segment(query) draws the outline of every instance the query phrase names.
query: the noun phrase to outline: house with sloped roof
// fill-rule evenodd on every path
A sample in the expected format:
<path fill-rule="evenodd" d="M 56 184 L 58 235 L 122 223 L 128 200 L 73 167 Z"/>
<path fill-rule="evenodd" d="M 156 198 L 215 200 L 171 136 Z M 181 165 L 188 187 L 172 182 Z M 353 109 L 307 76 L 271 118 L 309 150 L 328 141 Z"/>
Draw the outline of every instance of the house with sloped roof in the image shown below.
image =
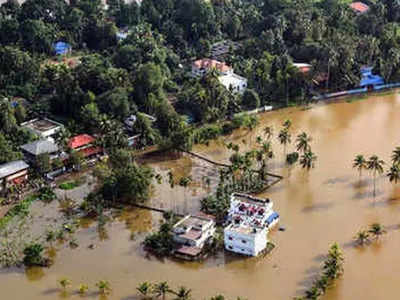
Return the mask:
<path fill-rule="evenodd" d="M 28 173 L 29 165 L 21 159 L 16 161 L 9 162 L 0 165 L 0 193 L 3 194 L 8 190 L 10 186 L 16 185 L 20 185 L 28 180 Z"/>
<path fill-rule="evenodd" d="M 48 140 L 42 140 L 44 139 L 25 144 L 20 147 L 27 161 L 34 163 L 38 162 L 37 161 L 37 157 L 42 154 L 49 154 L 50 158 L 50 161 L 54 159 L 59 157 L 59 150 L 58 146 L 54 143 Z"/>
<path fill-rule="evenodd" d="M 99 146 L 95 145 L 95 143 L 96 139 L 92 136 L 87 134 L 81 134 L 71 138 L 68 143 L 68 147 L 73 150 L 81 153 L 84 158 L 89 158 L 103 153 L 103 148 Z"/>
<path fill-rule="evenodd" d="M 369 10 L 369 6 L 366 4 L 362 2 L 354 2 L 350 4 L 350 7 L 356 14 L 360 14 L 365 13 Z"/>

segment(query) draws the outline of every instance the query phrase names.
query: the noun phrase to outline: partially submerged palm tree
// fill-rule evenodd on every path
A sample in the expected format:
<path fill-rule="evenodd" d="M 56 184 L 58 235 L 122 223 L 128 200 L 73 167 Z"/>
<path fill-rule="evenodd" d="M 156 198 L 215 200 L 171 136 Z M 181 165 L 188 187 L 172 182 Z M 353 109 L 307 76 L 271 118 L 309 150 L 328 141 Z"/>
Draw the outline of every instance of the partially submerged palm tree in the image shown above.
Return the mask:
<path fill-rule="evenodd" d="M 394 151 L 393 149 L 393 153 L 391 157 L 393 165 L 399 165 L 400 163 L 400 147 L 396 147 Z"/>
<path fill-rule="evenodd" d="M 177 292 L 175 292 L 173 293 L 177 296 L 173 299 L 176 300 L 188 300 L 192 299 L 191 292 L 192 292 L 191 289 L 187 289 L 186 287 L 182 286 L 181 286 Z"/>
<path fill-rule="evenodd" d="M 147 282 L 142 282 L 136 289 L 141 295 L 144 298 L 142 299 L 146 299 L 150 297 L 150 294 L 152 290 L 152 286 L 151 283 Z"/>
<path fill-rule="evenodd" d="M 98 287 L 99 291 L 102 295 L 107 295 L 110 291 L 111 293 L 111 286 L 109 282 L 105 280 L 101 280 L 95 285 Z"/>
<path fill-rule="evenodd" d="M 359 154 L 360 155 L 356 155 L 355 159 L 353 161 L 353 168 L 357 169 L 358 170 L 360 179 L 361 179 L 363 169 L 367 169 L 367 162 L 363 155 Z"/>
<path fill-rule="evenodd" d="M 288 119 L 284 121 L 283 126 L 285 129 L 289 130 L 292 124 L 292 123 L 290 119 Z"/>
<path fill-rule="evenodd" d="M 357 234 L 355 238 L 356 242 L 360 245 L 363 245 L 369 241 L 369 233 L 365 230 L 360 230 Z"/>
<path fill-rule="evenodd" d="M 63 278 L 58 281 L 61 286 L 65 291 L 67 287 L 71 285 L 71 280 L 70 280 L 67 278 Z"/>
<path fill-rule="evenodd" d="M 297 145 L 296 146 L 297 151 L 305 153 L 306 152 L 310 150 L 310 145 L 309 145 L 312 140 L 312 137 L 308 136 L 307 133 L 303 132 L 297 136 L 296 141 Z"/>
<path fill-rule="evenodd" d="M 163 300 L 167 299 L 166 298 L 167 293 L 168 293 L 171 291 L 167 282 L 160 282 L 162 283 L 155 284 L 153 288 L 153 293 L 158 297 L 162 297 Z"/>
<path fill-rule="evenodd" d="M 307 151 L 301 156 L 300 161 L 300 165 L 305 169 L 310 170 L 310 169 L 315 167 L 315 162 L 317 158 L 317 156 L 311 151 Z"/>
<path fill-rule="evenodd" d="M 380 159 L 379 158 L 377 155 L 372 155 L 367 162 L 367 169 L 371 171 L 373 173 L 374 183 L 374 197 L 376 194 L 376 177 L 377 173 L 380 174 L 384 173 L 383 172 L 383 169 L 384 161 Z"/>
<path fill-rule="evenodd" d="M 389 176 L 389 181 L 391 182 L 395 181 L 394 182 L 396 185 L 399 180 L 400 182 L 400 169 L 399 165 L 395 164 L 393 164 L 387 174 L 388 178 Z"/>
<path fill-rule="evenodd" d="M 291 135 L 288 130 L 289 129 L 284 128 L 279 132 L 278 139 L 280 143 L 284 146 L 284 153 L 286 153 L 286 149 L 287 145 L 291 143 Z"/>
<path fill-rule="evenodd" d="M 386 232 L 384 228 L 381 224 L 377 223 L 374 223 L 370 225 L 370 228 L 369 233 L 370 233 L 377 239 Z"/>
<path fill-rule="evenodd" d="M 264 133 L 266 137 L 267 140 L 270 140 L 272 138 L 273 134 L 273 128 L 269 126 L 266 126 L 264 129 Z"/>

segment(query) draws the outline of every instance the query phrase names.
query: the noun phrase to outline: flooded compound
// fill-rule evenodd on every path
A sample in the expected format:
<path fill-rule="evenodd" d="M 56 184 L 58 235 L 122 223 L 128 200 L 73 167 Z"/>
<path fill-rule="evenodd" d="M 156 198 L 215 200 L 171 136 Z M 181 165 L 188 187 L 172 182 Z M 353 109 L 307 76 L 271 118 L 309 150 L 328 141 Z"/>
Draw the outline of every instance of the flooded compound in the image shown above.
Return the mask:
<path fill-rule="evenodd" d="M 157 228 L 161 218 L 160 214 L 146 210 L 134 209 L 126 210 L 116 215 L 114 221 L 106 224 L 103 232 L 99 232 L 96 224 L 88 222 L 75 234 L 80 246 L 74 250 L 61 246 L 55 254 L 55 263 L 50 269 L 5 269 L 0 272 L 1 299 L 28 299 L 32 300 L 61 299 L 67 297 L 60 292 L 57 280 L 65 276 L 73 282 L 67 299 L 82 299 L 76 292 L 79 283 L 87 283 L 91 287 L 87 299 L 100 299 L 94 284 L 103 278 L 111 282 L 112 292 L 106 299 L 137 299 L 136 286 L 143 281 L 156 282 L 167 281 L 171 287 L 185 286 L 192 289 L 194 299 L 204 299 L 221 293 L 231 300 L 239 296 L 254 300 L 271 299 L 290 299 L 303 294 L 313 281 L 315 275 L 320 272 L 324 256 L 333 242 L 338 242 L 345 255 L 344 274 L 323 298 L 328 300 L 349 299 L 396 299 L 398 292 L 397 275 L 400 271 L 400 185 L 391 184 L 385 175 L 393 148 L 400 145 L 400 95 L 396 94 L 378 95 L 357 101 L 316 105 L 308 109 L 292 108 L 261 114 L 259 127 L 251 131 L 243 129 L 212 142 L 207 146 L 195 146 L 193 151 L 220 162 L 227 162 L 230 153 L 223 145 L 230 142 L 239 143 L 242 150 L 250 147 L 266 126 L 272 126 L 274 130 L 273 142 L 275 157 L 270 163 L 270 171 L 286 178 L 259 196 L 271 198 L 281 217 L 280 224 L 287 230 L 271 232 L 270 237 L 276 247 L 268 256 L 257 258 L 246 258 L 222 252 L 202 263 L 182 262 L 168 259 L 160 260 L 146 254 L 140 245 L 148 232 Z M 180 158 L 152 157 L 147 163 L 165 176 L 170 170 L 178 176 L 193 176 L 193 182 L 188 188 L 178 187 L 172 190 L 166 180 L 160 185 L 155 184 L 152 198 L 148 203 L 169 209 L 175 207 L 182 212 L 193 212 L 199 210 L 199 200 L 213 190 L 217 184 L 218 172 L 217 168 L 195 158 L 185 155 Z M 292 143 L 286 151 L 293 151 L 295 136 L 304 131 L 312 136 L 311 149 L 318 157 L 315 168 L 308 172 L 297 165 L 289 171 L 284 164 L 284 150 L 276 138 L 282 123 L 287 119 L 291 120 Z M 377 178 L 377 190 L 374 198 L 372 174 L 364 172 L 361 181 L 357 171 L 351 167 L 356 154 L 364 154 L 367 158 L 374 153 L 386 161 L 385 173 Z M 383 224 L 388 232 L 380 239 L 363 248 L 354 246 L 354 237 L 358 231 L 375 222 Z M 211 177 L 210 185 L 205 185 L 202 181 L 203 177 Z"/>

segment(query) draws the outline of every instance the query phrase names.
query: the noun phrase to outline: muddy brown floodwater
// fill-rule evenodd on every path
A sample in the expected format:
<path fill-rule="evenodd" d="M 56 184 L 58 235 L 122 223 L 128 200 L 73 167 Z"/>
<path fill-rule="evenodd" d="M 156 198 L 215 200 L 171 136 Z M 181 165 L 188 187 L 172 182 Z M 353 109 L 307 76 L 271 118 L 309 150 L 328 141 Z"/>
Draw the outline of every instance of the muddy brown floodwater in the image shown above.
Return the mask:
<path fill-rule="evenodd" d="M 398 94 L 372 96 L 361 101 L 333 103 L 328 105 L 319 105 L 307 110 L 298 108 L 288 109 L 262 114 L 260 127 L 250 133 L 242 130 L 209 145 L 195 147 L 195 151 L 224 162 L 229 155 L 224 149 L 222 140 L 251 143 L 266 125 L 272 125 L 277 132 L 284 119 L 292 119 L 292 135 L 305 131 L 313 136 L 312 148 L 318 157 L 316 168 L 307 173 L 297 167 L 293 169 L 288 178 L 288 172 L 282 165 L 282 147 L 276 142 L 275 147 L 276 156 L 271 165 L 273 171 L 284 175 L 285 179 L 262 195 L 273 199 L 275 208 L 281 215 L 281 224 L 287 228 L 285 232 L 275 231 L 269 236 L 277 246 L 267 257 L 254 259 L 221 254 L 202 263 L 185 263 L 168 260 L 161 261 L 147 256 L 142 250 L 140 244 L 147 232 L 158 225 L 160 216 L 149 211 L 133 210 L 125 212 L 114 221 L 106 226 L 106 232 L 99 235 L 95 225 L 88 225 L 77 234 L 80 247 L 74 250 L 63 248 L 57 252 L 54 265 L 49 269 L 28 271 L 11 269 L 0 271 L 0 300 L 41 300 L 62 298 L 56 281 L 63 276 L 70 278 L 73 282 L 69 299 L 82 299 L 74 292 L 81 281 L 89 283 L 92 288 L 97 280 L 106 279 L 112 283 L 113 291 L 108 299 L 135 299 L 135 288 L 140 281 L 168 281 L 171 286 L 184 285 L 193 289 L 195 298 L 203 299 L 221 292 L 232 299 L 236 296 L 244 296 L 249 299 L 289 299 L 300 294 L 311 284 L 313 277 L 320 269 L 323 256 L 333 242 L 338 242 L 343 249 L 345 257 L 345 274 L 323 298 L 328 300 L 345 299 L 396 299 L 398 292 L 398 275 L 400 271 L 400 186 L 393 185 L 383 176 L 377 179 L 377 194 L 375 199 L 372 194 L 373 185 L 370 174 L 364 174 L 364 180 L 360 184 L 357 172 L 352 169 L 352 160 L 358 152 L 367 155 L 376 154 L 388 162 L 393 148 L 400 145 L 400 98 Z M 150 165 L 165 173 L 170 168 L 183 174 L 213 174 L 214 170 L 207 171 L 206 166 L 185 157 L 177 160 L 151 161 Z M 352 241 L 356 231 L 378 221 L 387 227 L 387 233 L 381 240 L 362 249 L 353 246 Z M 158 198 L 166 202 L 183 198 L 181 190 L 169 191 L 166 184 L 156 187 L 153 202 Z M 87 299 L 99 299 L 98 295 L 91 291 Z M 86 247 L 91 243 L 97 245 L 92 251 Z"/>

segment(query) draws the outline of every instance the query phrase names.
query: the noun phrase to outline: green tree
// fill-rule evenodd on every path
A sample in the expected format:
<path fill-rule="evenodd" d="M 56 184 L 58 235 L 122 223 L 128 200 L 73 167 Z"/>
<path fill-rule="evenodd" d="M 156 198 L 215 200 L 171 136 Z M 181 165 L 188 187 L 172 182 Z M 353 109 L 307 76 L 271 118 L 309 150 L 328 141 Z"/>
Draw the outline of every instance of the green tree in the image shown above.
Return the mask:
<path fill-rule="evenodd" d="M 139 292 L 143 299 L 147 299 L 151 298 L 150 294 L 152 290 L 152 286 L 151 283 L 147 282 L 143 282 L 135 289 Z"/>
<path fill-rule="evenodd" d="M 400 166 L 397 164 L 393 164 L 390 168 L 390 169 L 387 174 L 387 178 L 388 177 L 390 182 L 392 182 L 393 182 L 393 180 L 396 185 L 399 180 L 400 182 Z"/>
<path fill-rule="evenodd" d="M 166 295 L 171 291 L 169 286 L 167 282 L 162 282 L 155 284 L 153 287 L 153 293 L 157 296 L 155 297 L 160 297 L 164 300 L 166 299 Z"/>
<path fill-rule="evenodd" d="M 109 282 L 110 281 L 105 280 L 101 280 L 97 282 L 96 285 L 97 286 L 99 290 L 102 295 L 106 295 L 110 293 L 111 291 L 111 286 Z"/>
<path fill-rule="evenodd" d="M 44 247 L 41 244 L 37 243 L 33 243 L 26 246 L 23 251 L 24 256 L 23 261 L 24 265 L 27 266 L 45 266 L 46 264 L 46 260 L 43 256 Z"/>
<path fill-rule="evenodd" d="M 243 105 L 248 108 L 250 109 L 254 109 L 259 107 L 261 103 L 259 96 L 257 92 L 251 89 L 246 89 L 246 90 L 243 95 Z"/>
<path fill-rule="evenodd" d="M 376 194 L 376 176 L 377 174 L 381 174 L 383 173 L 383 169 L 384 161 L 380 159 L 379 158 L 377 155 L 372 155 L 367 162 L 367 169 L 371 172 L 373 173 L 374 187 L 374 192 L 373 190 L 374 197 Z"/>
<path fill-rule="evenodd" d="M 396 147 L 391 157 L 393 165 L 399 165 L 400 163 L 400 147 Z"/>
<path fill-rule="evenodd" d="M 286 153 L 286 151 L 287 145 L 291 143 L 291 135 L 286 127 L 279 132 L 278 137 L 279 142 L 283 145 L 284 149 L 284 153 Z"/>
<path fill-rule="evenodd" d="M 353 161 L 353 168 L 356 168 L 358 170 L 360 179 L 361 179 L 363 169 L 367 169 L 367 162 L 363 155 L 359 154 L 360 155 L 356 155 L 355 159 Z"/>
<path fill-rule="evenodd" d="M 22 154 L 20 152 L 16 151 L 13 150 L 12 146 L 6 139 L 3 134 L 0 133 L 0 164 L 2 164 L 10 161 L 17 160 L 22 158 Z"/>
<path fill-rule="evenodd" d="M 363 245 L 369 241 L 369 233 L 365 230 L 360 230 L 357 234 L 355 238 L 356 242 L 360 245 Z"/>
<path fill-rule="evenodd" d="M 50 156 L 48 153 L 45 153 L 38 155 L 36 159 L 36 163 L 41 174 L 42 172 L 43 174 L 51 171 L 51 167 Z"/>
<path fill-rule="evenodd" d="M 307 133 L 303 132 L 297 136 L 296 141 L 296 147 L 297 151 L 305 153 L 306 152 L 310 150 L 310 142 L 312 141 L 312 137 L 308 136 Z"/>
<path fill-rule="evenodd" d="M 70 280 L 67 278 L 63 278 L 58 281 L 61 286 L 64 290 L 64 292 L 67 288 L 67 287 L 71 285 L 71 280 Z"/>
<path fill-rule="evenodd" d="M 317 156 L 312 152 L 309 150 L 302 155 L 300 159 L 300 165 L 305 169 L 310 170 L 310 169 L 315 167 L 315 161 L 317 160 Z"/>
<path fill-rule="evenodd" d="M 375 238 L 376 239 L 380 239 L 378 238 L 386 232 L 384 228 L 381 224 L 377 223 L 374 223 L 370 225 L 369 233 L 371 233 Z"/>
<path fill-rule="evenodd" d="M 175 296 L 174 300 L 188 300 L 192 299 L 191 292 L 192 292 L 191 289 L 189 289 L 183 286 L 181 286 L 178 290 L 177 292 L 174 292 Z"/>

